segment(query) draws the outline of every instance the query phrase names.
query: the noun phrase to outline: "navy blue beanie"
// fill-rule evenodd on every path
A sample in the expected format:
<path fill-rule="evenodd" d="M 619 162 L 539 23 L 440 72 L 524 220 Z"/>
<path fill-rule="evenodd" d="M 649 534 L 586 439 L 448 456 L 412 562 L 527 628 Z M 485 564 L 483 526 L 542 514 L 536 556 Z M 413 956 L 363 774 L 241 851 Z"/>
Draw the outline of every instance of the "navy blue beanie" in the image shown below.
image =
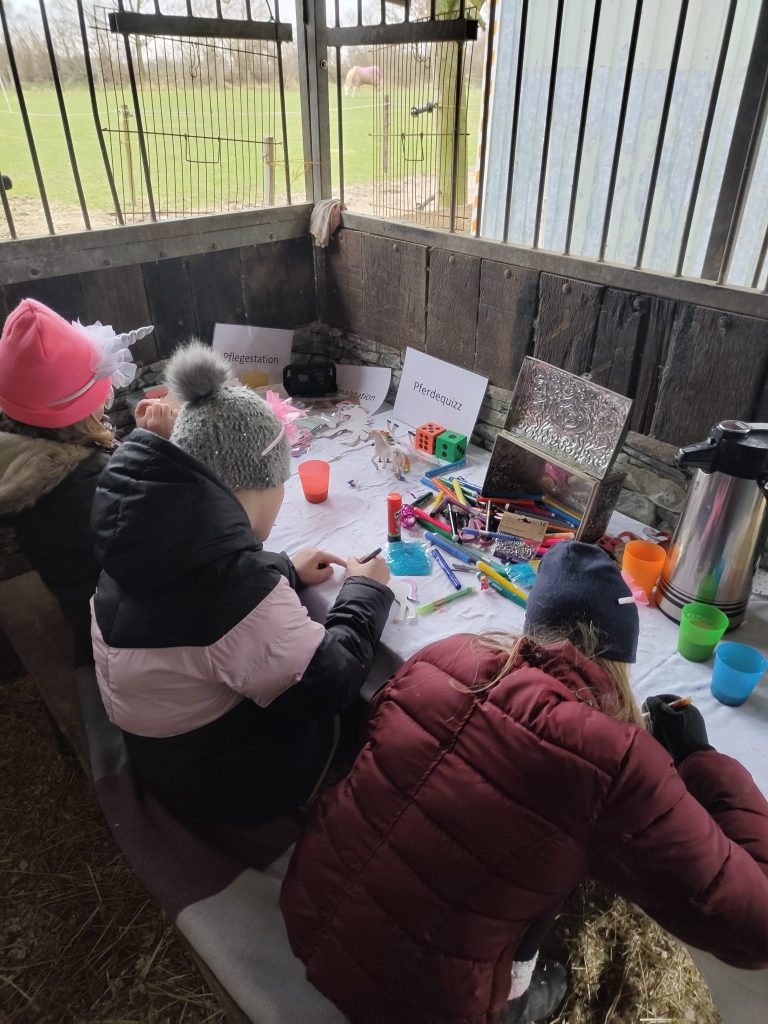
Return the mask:
<path fill-rule="evenodd" d="M 547 630 L 565 630 L 579 623 L 591 624 L 598 631 L 600 642 L 599 657 L 633 664 L 636 660 L 639 631 L 639 613 L 630 590 L 616 565 L 606 553 L 596 546 L 576 541 L 565 541 L 554 545 L 541 561 L 536 581 L 528 598 L 524 630 L 533 634 Z"/>

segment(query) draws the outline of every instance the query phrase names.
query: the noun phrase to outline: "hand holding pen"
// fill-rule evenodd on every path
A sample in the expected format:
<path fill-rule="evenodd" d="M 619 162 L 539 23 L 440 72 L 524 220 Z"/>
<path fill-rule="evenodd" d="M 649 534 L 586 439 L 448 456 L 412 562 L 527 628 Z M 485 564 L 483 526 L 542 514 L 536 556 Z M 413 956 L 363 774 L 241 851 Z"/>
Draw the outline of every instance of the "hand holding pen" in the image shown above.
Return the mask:
<path fill-rule="evenodd" d="M 386 586 L 389 582 L 391 575 L 389 568 L 385 560 L 380 557 L 381 548 L 377 548 L 372 552 L 358 559 L 353 556 L 347 559 L 347 577 L 359 576 L 376 581 Z"/>

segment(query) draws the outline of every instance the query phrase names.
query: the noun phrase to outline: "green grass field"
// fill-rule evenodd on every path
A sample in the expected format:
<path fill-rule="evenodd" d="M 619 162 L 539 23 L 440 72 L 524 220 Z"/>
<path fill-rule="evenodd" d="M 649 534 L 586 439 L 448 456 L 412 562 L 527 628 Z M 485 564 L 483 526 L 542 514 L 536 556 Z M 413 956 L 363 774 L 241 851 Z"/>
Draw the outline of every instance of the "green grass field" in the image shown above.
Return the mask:
<path fill-rule="evenodd" d="M 258 89 L 241 99 L 239 91 L 220 89 L 196 103 L 170 90 L 157 91 L 142 113 L 156 204 L 161 214 L 195 213 L 263 204 L 263 147 L 254 141 L 268 134 L 271 123 L 278 140 L 282 134 L 279 113 L 261 106 Z M 77 208 L 78 201 L 53 88 L 26 89 L 25 94 L 47 195 L 53 207 Z M 86 88 L 65 88 L 65 99 L 77 161 L 89 212 L 111 217 L 112 202 Z M 373 143 L 376 92 L 364 87 L 353 97 L 343 99 L 345 185 L 361 187 L 373 181 L 375 152 L 380 155 L 380 143 Z M 143 188 L 142 168 L 134 118 L 129 116 L 130 148 L 119 109 L 123 101 L 117 93 L 108 106 L 100 93 L 99 106 L 108 141 L 119 196 L 126 209 L 131 208 L 131 165 L 136 209 L 141 208 Z M 11 208 L 16 199 L 37 199 L 38 189 L 15 96 L 9 96 L 11 111 L 0 94 L 0 170 L 12 177 Z M 398 159 L 401 134 L 413 132 L 415 123 L 409 113 L 411 98 L 396 91 L 390 91 L 390 176 L 428 169 Z M 299 91 L 292 87 L 285 95 L 291 187 L 296 196 L 304 196 L 304 174 Z M 468 123 L 468 167 L 474 168 L 479 110 L 479 89 L 471 90 Z M 334 189 L 338 189 L 338 140 L 335 84 L 331 84 L 330 102 Z M 285 181 L 282 146 L 276 146 L 275 188 L 278 202 L 284 201 Z M 419 118 L 419 129 L 435 131 L 434 114 Z M 224 142 L 225 137 L 243 141 Z"/>

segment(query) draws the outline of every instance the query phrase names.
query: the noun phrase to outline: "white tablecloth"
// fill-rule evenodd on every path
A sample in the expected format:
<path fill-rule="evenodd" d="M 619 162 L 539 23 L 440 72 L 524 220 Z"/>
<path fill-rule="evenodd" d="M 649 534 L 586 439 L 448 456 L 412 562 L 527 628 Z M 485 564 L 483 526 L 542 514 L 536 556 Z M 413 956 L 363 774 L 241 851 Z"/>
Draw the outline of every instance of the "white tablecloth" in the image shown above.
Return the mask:
<path fill-rule="evenodd" d="M 330 493 L 326 502 L 315 506 L 304 501 L 294 462 L 292 476 L 286 487 L 286 499 L 267 547 L 292 553 L 305 546 L 314 545 L 344 557 L 351 554 L 361 556 L 386 543 L 386 494 L 400 490 L 404 501 L 426 489 L 418 480 L 429 466 L 419 461 L 404 484 L 385 470 L 377 471 L 372 463 L 373 449 L 370 444 L 345 447 L 342 438 L 317 442 L 306 458 L 327 458 L 331 463 Z M 740 760 L 752 774 L 761 790 L 768 795 L 768 679 L 764 680 L 744 706 L 730 709 L 713 699 L 709 689 L 713 661 L 697 664 L 688 661 L 676 652 L 678 626 L 654 608 L 641 607 L 638 658 L 631 677 L 638 700 L 663 692 L 691 695 L 704 716 L 712 745 Z M 525 611 L 499 594 L 479 592 L 430 614 L 402 623 L 388 622 L 366 692 L 377 689 L 402 662 L 430 642 L 461 632 L 477 632 L 489 629 L 521 630 Z M 697 951 L 692 951 L 711 987 L 726 1024 L 763 1024 L 768 1017 L 768 972 L 751 973 L 734 970 Z M 768 598 L 752 596 L 745 624 L 732 634 L 731 638 L 757 647 L 768 654 Z M 305 601 L 312 617 L 322 622 L 343 581 L 343 572 L 337 568 L 333 580 L 305 592 Z M 451 592 L 451 586 L 437 566 L 430 577 L 416 577 L 419 604 Z M 467 465 L 459 472 L 469 480 L 482 484 L 490 454 L 472 447 Z M 611 521 L 610 532 L 616 534 L 627 528 L 640 534 L 643 526 L 616 512 Z M 422 531 L 403 531 L 403 539 L 421 539 Z M 476 585 L 473 575 L 462 574 L 462 583 Z M 378 414 L 378 425 L 383 426 L 387 414 Z"/>

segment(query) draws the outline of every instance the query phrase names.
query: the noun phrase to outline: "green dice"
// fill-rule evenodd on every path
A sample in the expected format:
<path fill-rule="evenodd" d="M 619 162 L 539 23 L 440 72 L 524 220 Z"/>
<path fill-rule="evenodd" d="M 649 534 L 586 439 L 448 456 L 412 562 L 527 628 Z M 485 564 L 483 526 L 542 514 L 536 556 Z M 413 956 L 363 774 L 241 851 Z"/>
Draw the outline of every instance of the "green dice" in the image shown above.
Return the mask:
<path fill-rule="evenodd" d="M 458 461 L 465 457 L 467 449 L 467 436 L 451 431 L 447 430 L 440 433 L 436 439 L 434 453 L 438 458 L 451 462 Z"/>

